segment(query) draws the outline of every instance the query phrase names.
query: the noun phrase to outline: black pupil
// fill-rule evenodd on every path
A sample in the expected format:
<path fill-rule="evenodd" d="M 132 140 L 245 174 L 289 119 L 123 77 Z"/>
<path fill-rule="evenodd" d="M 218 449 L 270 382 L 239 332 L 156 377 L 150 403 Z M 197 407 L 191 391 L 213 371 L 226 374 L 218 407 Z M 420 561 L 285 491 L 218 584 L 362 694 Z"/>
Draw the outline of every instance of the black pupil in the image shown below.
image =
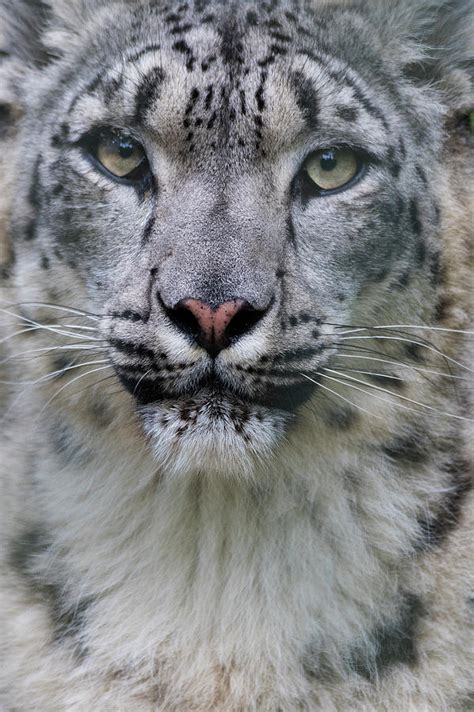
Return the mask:
<path fill-rule="evenodd" d="M 331 171 L 335 169 L 337 165 L 337 159 L 335 151 L 329 150 L 322 153 L 320 159 L 320 165 L 322 170 L 327 171 Z"/>
<path fill-rule="evenodd" d="M 126 139 L 120 141 L 118 148 L 120 157 L 124 159 L 128 159 L 132 156 L 135 151 L 135 146 L 133 142 Z"/>

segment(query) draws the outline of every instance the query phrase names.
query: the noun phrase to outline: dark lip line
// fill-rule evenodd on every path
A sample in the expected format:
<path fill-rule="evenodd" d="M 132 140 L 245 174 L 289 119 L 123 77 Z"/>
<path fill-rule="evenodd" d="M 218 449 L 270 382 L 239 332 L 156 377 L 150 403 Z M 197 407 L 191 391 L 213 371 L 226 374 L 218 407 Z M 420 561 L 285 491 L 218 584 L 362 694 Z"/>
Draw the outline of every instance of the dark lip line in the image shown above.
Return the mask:
<path fill-rule="evenodd" d="M 237 401 L 239 405 L 246 407 L 259 407 L 283 411 L 290 414 L 297 410 L 299 406 L 308 400 L 318 387 L 319 374 L 315 374 L 314 381 L 310 382 L 306 379 L 302 379 L 290 385 L 273 386 L 268 389 L 267 393 L 256 396 L 244 395 L 231 386 L 227 385 L 221 381 L 208 377 L 201 380 L 199 384 L 187 391 L 175 392 L 153 388 L 150 400 L 146 396 L 146 382 L 144 378 L 139 384 L 142 388 L 142 398 L 130 381 L 126 383 L 122 377 L 121 379 L 125 386 L 143 406 L 158 405 L 170 401 L 176 401 L 180 403 L 196 399 L 203 395 L 204 391 L 209 390 L 209 398 L 219 398 Z"/>

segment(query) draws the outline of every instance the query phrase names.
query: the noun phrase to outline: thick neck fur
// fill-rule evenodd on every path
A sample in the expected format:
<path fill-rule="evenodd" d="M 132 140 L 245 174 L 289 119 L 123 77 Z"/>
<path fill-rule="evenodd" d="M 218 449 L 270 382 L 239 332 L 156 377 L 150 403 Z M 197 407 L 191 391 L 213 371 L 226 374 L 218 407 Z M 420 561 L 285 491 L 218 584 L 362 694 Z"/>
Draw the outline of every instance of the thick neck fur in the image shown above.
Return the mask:
<path fill-rule="evenodd" d="M 239 677 L 258 695 L 267 685 L 278 686 L 278 680 L 294 681 L 294 700 L 307 698 L 312 676 L 344 676 L 350 673 L 351 661 L 362 656 L 369 674 L 375 672 L 375 630 L 397 620 L 404 593 L 404 575 L 416 560 L 421 518 L 433 509 L 447 476 L 432 465 L 439 453 L 423 456 L 420 448 L 415 481 L 406 454 L 389 450 L 387 419 L 396 418 L 383 403 L 375 417 L 363 416 L 343 437 L 313 409 L 304 411 L 275 457 L 250 480 L 227 479 L 218 472 L 199 472 L 182 479 L 159 473 L 144 443 L 140 428 L 125 404 L 114 415 L 90 410 L 94 399 L 84 396 L 82 406 L 68 412 L 56 406 L 55 415 L 43 416 L 43 437 L 49 443 L 34 469 L 34 525 L 47 541 L 36 561 L 39 576 L 56 578 L 69 608 L 81 621 L 70 636 L 71 647 L 115 672 L 135 669 L 159 675 L 166 700 L 166 685 L 185 694 L 205 680 L 210 700 L 228 674 Z"/>

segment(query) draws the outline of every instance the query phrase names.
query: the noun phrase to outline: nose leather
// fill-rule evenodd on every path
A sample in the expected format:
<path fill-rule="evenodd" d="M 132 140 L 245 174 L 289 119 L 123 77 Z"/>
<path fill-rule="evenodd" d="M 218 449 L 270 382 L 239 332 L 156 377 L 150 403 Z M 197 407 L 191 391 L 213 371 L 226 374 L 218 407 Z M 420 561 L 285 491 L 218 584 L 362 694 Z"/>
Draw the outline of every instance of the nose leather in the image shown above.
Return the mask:
<path fill-rule="evenodd" d="M 216 308 L 198 299 L 186 299 L 181 302 L 182 307 L 190 311 L 198 323 L 200 330 L 200 336 L 203 342 L 220 346 L 226 342 L 226 330 L 229 325 L 235 316 L 246 306 L 246 302 L 242 299 L 237 299 L 223 303 Z"/>

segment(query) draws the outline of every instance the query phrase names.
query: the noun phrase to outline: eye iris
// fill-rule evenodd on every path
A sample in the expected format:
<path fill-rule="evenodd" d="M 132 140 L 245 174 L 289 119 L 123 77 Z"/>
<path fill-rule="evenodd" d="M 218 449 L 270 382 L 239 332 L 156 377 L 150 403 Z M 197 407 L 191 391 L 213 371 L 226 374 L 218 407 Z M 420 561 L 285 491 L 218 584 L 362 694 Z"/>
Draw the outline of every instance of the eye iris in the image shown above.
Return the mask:
<path fill-rule="evenodd" d="M 109 173 L 118 178 L 123 178 L 132 181 L 142 180 L 147 174 L 149 168 L 145 152 L 142 146 L 129 136 L 121 134 L 115 131 L 104 131 L 99 134 L 95 147 L 91 151 L 96 159 Z"/>
<path fill-rule="evenodd" d="M 321 192 L 329 192 L 341 189 L 350 183 L 357 175 L 361 166 L 359 159 L 356 153 L 350 149 L 340 148 L 327 148 L 312 154 L 307 160 L 305 164 L 305 170 L 307 175 L 311 182 L 312 190 L 317 189 Z"/>

